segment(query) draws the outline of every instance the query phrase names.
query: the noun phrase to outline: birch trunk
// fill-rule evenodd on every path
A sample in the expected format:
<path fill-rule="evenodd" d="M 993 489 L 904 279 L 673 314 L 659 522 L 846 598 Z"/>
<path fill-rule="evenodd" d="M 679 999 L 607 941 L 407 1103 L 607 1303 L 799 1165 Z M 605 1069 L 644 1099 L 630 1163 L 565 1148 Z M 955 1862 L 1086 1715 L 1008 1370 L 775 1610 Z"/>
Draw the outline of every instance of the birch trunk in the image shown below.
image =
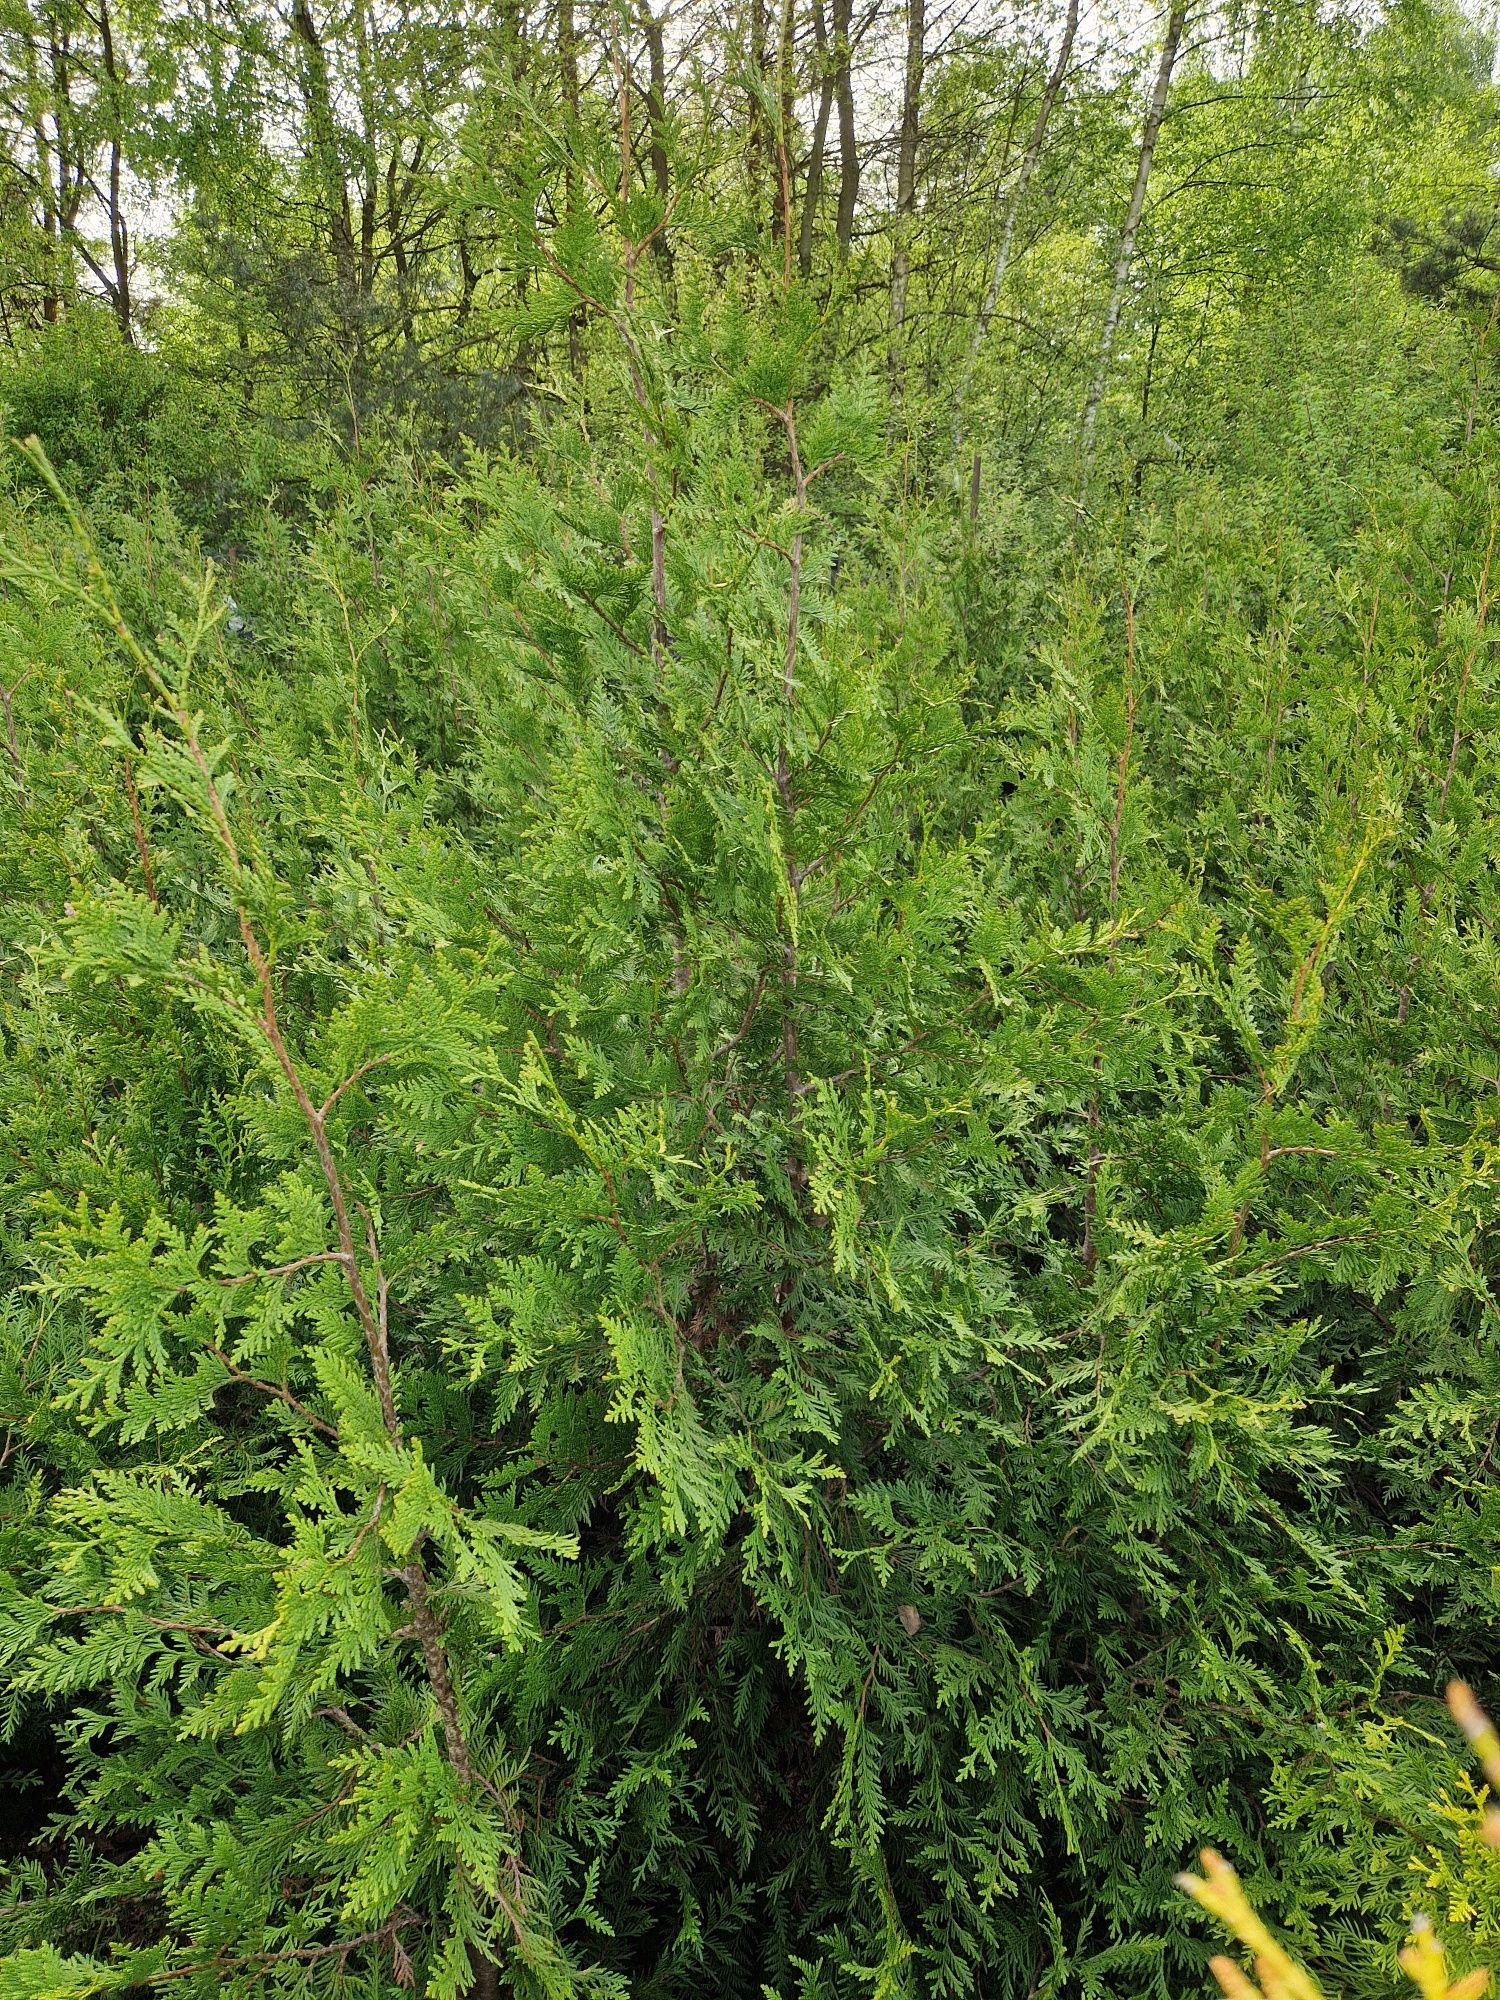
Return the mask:
<path fill-rule="evenodd" d="M 1171 80 L 1187 16 L 1187 0 L 1173 0 L 1142 132 L 1135 180 L 1120 239 L 1095 374 L 1084 411 L 1081 430 L 1082 478 L 1086 482 L 1091 461 L 1098 413 L 1108 375 L 1133 264 L 1135 248 L 1145 204 L 1153 156 L 1164 114 Z"/>
<path fill-rule="evenodd" d="M 893 388 L 898 405 L 904 389 L 905 362 L 904 337 L 910 277 L 911 239 L 916 201 L 916 173 L 925 54 L 925 0 L 907 0 L 907 36 L 897 168 L 897 181 L 890 303 L 891 321 L 891 367 Z"/>
<path fill-rule="evenodd" d="M 961 448 L 963 415 L 976 366 L 994 316 L 1006 276 L 1019 215 L 1031 181 L 1040 162 L 1051 116 L 1069 68 L 1079 22 L 1080 0 L 1069 0 L 1063 35 L 1053 67 L 1049 73 L 1021 165 L 1006 201 L 1001 234 L 990 280 L 977 317 L 956 404 L 954 431 L 955 458 Z"/>
<path fill-rule="evenodd" d="M 847 261 L 851 249 L 854 217 L 860 178 L 860 168 L 851 73 L 852 51 L 852 0 L 833 0 L 831 18 L 835 89 L 840 151 L 840 178 L 836 219 L 836 242 L 839 262 Z"/>

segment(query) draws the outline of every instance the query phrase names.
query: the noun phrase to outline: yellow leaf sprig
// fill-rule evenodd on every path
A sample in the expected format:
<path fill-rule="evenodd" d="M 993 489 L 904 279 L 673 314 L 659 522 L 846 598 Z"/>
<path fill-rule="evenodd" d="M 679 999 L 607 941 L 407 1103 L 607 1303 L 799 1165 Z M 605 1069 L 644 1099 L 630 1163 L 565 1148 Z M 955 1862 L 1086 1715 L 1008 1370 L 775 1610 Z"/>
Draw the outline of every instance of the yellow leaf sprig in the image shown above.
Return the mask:
<path fill-rule="evenodd" d="M 1492 1799 L 1500 1799 L 1500 1735 L 1466 1683 L 1455 1680 L 1449 1686 L 1447 1693 L 1449 1707 L 1455 1721 L 1468 1740 L 1491 1791 Z M 1500 1847 L 1500 1806 L 1490 1803 L 1484 1822 L 1485 1839 L 1492 1845 Z"/>
<path fill-rule="evenodd" d="M 1411 1939 L 1398 1956 L 1400 1965 L 1420 1991 L 1423 2000 L 1479 2000 L 1489 1985 L 1490 1975 L 1488 1968 L 1479 1967 L 1450 1984 L 1445 1954 L 1429 1919 L 1419 1913 L 1413 1920 Z"/>
<path fill-rule="evenodd" d="M 1185 1872 L 1177 1877 L 1178 1886 L 1188 1893 L 1253 1954 L 1258 1987 L 1233 1960 L 1219 1954 L 1209 1965 L 1228 2000 L 1324 2000 L 1318 1985 L 1273 1936 L 1251 1904 L 1233 1867 L 1216 1850 L 1204 1849 L 1201 1854 L 1202 1877 Z"/>
<path fill-rule="evenodd" d="M 1254 1981 L 1230 1957 L 1219 1955 L 1210 1960 L 1210 1968 L 1227 2000 L 1324 2000 L 1318 1983 L 1276 1940 L 1252 1906 L 1233 1867 L 1212 1849 L 1205 1849 L 1200 1856 L 1203 1875 L 1179 1874 L 1177 1884 L 1196 1900 L 1254 1955 Z M 1490 1971 L 1481 1967 L 1450 1983 L 1445 1954 L 1428 1919 L 1419 1915 L 1413 1922 L 1411 1939 L 1399 1955 L 1399 1963 L 1418 1989 L 1422 2000 L 1480 2000 L 1489 1985 Z"/>
<path fill-rule="evenodd" d="M 1180 1874 L 1177 1883 L 1253 1954 L 1255 1981 L 1228 1956 L 1214 1956 L 1209 1965 L 1227 2000 L 1324 2000 L 1316 1981 L 1273 1936 L 1251 1904 L 1233 1867 L 1213 1849 L 1201 1852 L 1202 1875 Z M 1399 1955 L 1399 1963 L 1424 2000 L 1479 2000 L 1490 1984 L 1490 1970 L 1481 1967 L 1451 1982 L 1445 1953 L 1428 1918 L 1420 1914 L 1413 1919 L 1410 1939 Z M 1500 1798 L 1500 1735 L 1466 1683 L 1454 1680 L 1446 1691 L 1451 1714 L 1470 1744 L 1495 1800 Z M 1488 1843 L 1500 1847 L 1500 1807 L 1491 1802 L 1486 1811 L 1483 1832 Z"/>

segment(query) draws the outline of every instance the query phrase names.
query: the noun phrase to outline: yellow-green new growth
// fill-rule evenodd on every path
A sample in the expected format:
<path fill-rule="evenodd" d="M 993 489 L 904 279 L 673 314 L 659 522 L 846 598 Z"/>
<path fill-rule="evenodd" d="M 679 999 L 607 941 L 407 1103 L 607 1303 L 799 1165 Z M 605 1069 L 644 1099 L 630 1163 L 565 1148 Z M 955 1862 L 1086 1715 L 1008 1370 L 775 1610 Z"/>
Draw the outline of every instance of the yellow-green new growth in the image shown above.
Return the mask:
<path fill-rule="evenodd" d="M 1448 1703 L 1455 1720 L 1470 1743 L 1494 1797 L 1500 1797 L 1500 1733 L 1482 1709 L 1467 1684 L 1461 1681 L 1453 1681 L 1448 1688 Z M 1484 1824 L 1485 1837 L 1491 1845 L 1500 1846 L 1500 1807 L 1492 1802 L 1487 1811 Z"/>
<path fill-rule="evenodd" d="M 1177 1883 L 1254 1954 L 1255 1981 L 1227 1956 L 1217 1954 L 1209 1964 L 1227 2000 L 1325 2000 L 1316 1981 L 1273 1936 L 1251 1904 L 1233 1867 L 1213 1849 L 1204 1849 L 1200 1857 L 1203 1875 L 1179 1874 Z M 1419 1915 L 1413 1922 L 1411 1939 L 1399 1955 L 1399 1962 L 1425 2000 L 1479 2000 L 1491 1981 L 1488 1969 L 1480 1967 L 1456 1981 L 1449 1981 L 1446 1957 L 1428 1919 Z"/>
<path fill-rule="evenodd" d="M 1316 1981 L 1275 1939 L 1250 1902 L 1233 1867 L 1213 1849 L 1204 1849 L 1200 1855 L 1201 1877 L 1186 1871 L 1177 1877 L 1178 1885 L 1222 1924 L 1235 1939 L 1254 1954 L 1255 1981 L 1230 1958 L 1217 1954 L 1209 1964 L 1227 2000 L 1325 2000 Z M 1490 1971 L 1482 1966 L 1451 1982 L 1444 1950 L 1429 1919 L 1420 1913 L 1413 1918 L 1410 1939 L 1398 1956 L 1399 1964 L 1425 2000 L 1479 2000 L 1490 1985 Z M 1448 1688 L 1449 1709 L 1473 1748 L 1489 1785 L 1500 1794 L 1500 1736 L 1466 1684 L 1455 1680 Z M 1500 1810 L 1491 1804 L 1485 1818 L 1485 1835 L 1491 1844 L 1500 1845 Z"/>
<path fill-rule="evenodd" d="M 1221 1954 L 1209 1962 L 1228 2000 L 1322 2000 L 1320 1989 L 1312 1978 L 1278 1943 L 1252 1906 L 1234 1869 L 1222 1856 L 1210 1848 L 1200 1854 L 1203 1877 L 1184 1872 L 1177 1877 L 1178 1884 L 1223 1924 L 1234 1937 L 1254 1953 L 1258 1988 L 1234 1962 Z"/>

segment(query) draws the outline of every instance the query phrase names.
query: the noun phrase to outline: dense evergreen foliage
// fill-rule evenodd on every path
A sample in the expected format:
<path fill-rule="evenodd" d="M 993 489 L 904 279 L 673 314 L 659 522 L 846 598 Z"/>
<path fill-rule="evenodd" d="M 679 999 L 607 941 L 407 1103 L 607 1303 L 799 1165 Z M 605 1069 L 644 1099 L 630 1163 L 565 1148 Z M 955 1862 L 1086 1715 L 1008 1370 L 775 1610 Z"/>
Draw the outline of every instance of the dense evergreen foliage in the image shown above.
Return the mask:
<path fill-rule="evenodd" d="M 0 403 L 9 437 L 0 504 L 0 1274 L 0 1997 L 486 1994 L 870 2000 L 1200 1992 L 1208 1944 L 1173 1877 L 1210 1840 L 1332 1988 L 1386 1993 L 1411 1912 L 1430 1909 L 1462 1974 L 1500 1945 L 1500 1859 L 1440 1691 L 1454 1672 L 1491 1697 L 1500 1646 L 1500 766 L 1495 109 L 1481 37 L 1427 2 L 1106 20 L 902 8 L 397 7 L 6 0 L 0 16 Z"/>

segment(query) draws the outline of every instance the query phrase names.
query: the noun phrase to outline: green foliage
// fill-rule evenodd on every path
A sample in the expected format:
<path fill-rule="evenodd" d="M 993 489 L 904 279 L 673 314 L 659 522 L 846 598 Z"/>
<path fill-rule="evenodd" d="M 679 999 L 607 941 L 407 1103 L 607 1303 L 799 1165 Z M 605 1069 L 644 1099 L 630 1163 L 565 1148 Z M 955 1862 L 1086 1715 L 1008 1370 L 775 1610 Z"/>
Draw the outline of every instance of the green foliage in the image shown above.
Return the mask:
<path fill-rule="evenodd" d="M 18 1410 L 5 1648 L 17 1717 L 55 1716 L 69 1804 L 9 1921 L 15 1989 L 325 1990 L 345 1972 L 458 1991 L 474 1947 L 529 1991 L 593 1983 L 958 1994 L 985 1980 L 1155 1987 L 1184 1976 L 1161 1911 L 1172 1867 L 1196 1831 L 1275 1857 L 1240 1805 L 1248 1774 L 1305 1764 L 1387 1627 L 1405 1620 L 1419 1675 L 1494 1614 L 1481 1561 L 1493 1502 L 1467 1471 L 1494 1389 L 1486 1240 L 1495 1140 L 1473 1073 L 1493 1063 L 1479 991 L 1492 841 L 1485 531 L 1470 524 L 1437 625 L 1399 575 L 1453 511 L 1345 558 L 1258 537 L 1254 507 L 1081 554 L 1024 674 L 998 699 L 961 651 L 936 518 L 890 525 L 858 470 L 880 418 L 855 383 L 778 422 L 794 326 L 703 318 L 703 371 L 662 380 L 674 423 L 664 630 L 648 567 L 652 468 L 487 464 L 449 496 L 420 496 L 398 475 L 345 501 L 292 567 L 253 586 L 254 643 L 227 635 L 217 587 L 170 567 L 120 580 L 45 495 L 25 502 L 6 551 L 8 646 L 68 664 L 17 694 L 19 782 L 12 785 L 9 1231 L 22 1283 L 7 1331 Z M 834 460 L 788 517 L 777 456 Z"/>
<path fill-rule="evenodd" d="M 217 389 L 195 381 L 167 357 L 124 343 L 113 321 L 100 309 L 83 307 L 19 351 L 0 356 L 0 425 L 10 441 L 36 436 L 52 464 L 77 492 L 89 496 L 104 518 L 112 505 L 170 534 L 170 526 L 151 515 L 167 501 L 180 519 L 213 537 L 229 534 L 284 483 L 297 478 L 299 453 Z"/>
<path fill-rule="evenodd" d="M 23 360 L 13 359 L 4 376 L 4 401 L 11 435 L 41 437 L 54 464 L 88 490 L 108 473 L 131 469 L 147 455 L 172 388 L 171 378 L 156 360 L 122 344 L 114 325 L 103 313 L 83 312 L 47 332 Z"/>
<path fill-rule="evenodd" d="M 1351 1995 L 1388 1991 L 1389 1938 L 1420 1890 L 1489 1939 L 1461 1763 L 1433 1764 L 1438 1686 L 1495 1668 L 1500 705 L 1494 644 L 1495 413 L 1484 288 L 1405 284 L 1392 252 L 1447 226 L 1410 160 L 1429 112 L 1454 182 L 1483 182 L 1489 99 L 1451 22 L 1416 10 L 1369 23 L 1269 17 L 1240 73 L 1180 76 L 1086 495 L 1076 440 L 1133 152 L 1139 65 L 1070 80 L 1055 114 L 1077 172 L 1038 167 L 992 338 L 975 344 L 963 483 L 948 473 L 970 327 L 943 287 L 984 285 L 1004 207 L 929 137 L 902 349 L 882 319 L 890 219 L 803 262 L 774 183 L 804 139 L 771 50 L 748 78 L 697 48 L 670 104 L 631 84 L 622 42 L 504 41 L 462 69 L 443 21 L 356 13 L 345 39 L 258 16 L 202 59 L 158 352 L 137 351 L 73 295 L 4 364 L 11 433 L 0 544 L 0 1718 L 5 1734 L 0 2000 L 107 1993 L 729 1997 L 733 2000 L 1101 2000 L 1187 1991 L 1203 1966 L 1172 1875 L 1203 1836 L 1232 1851 L 1252 1893 Z M 1009 172 L 1040 89 L 1030 50 L 967 41 L 937 74 L 930 117 Z M 307 146 L 286 157 L 236 104 L 292 79 Z M 359 209 L 378 139 L 395 147 L 385 207 Z M 1243 149 L 1270 161 L 1217 198 L 1216 164 Z"/>
<path fill-rule="evenodd" d="M 1211 1848 L 1202 1853 L 1203 1876 L 1179 1875 L 1179 1886 L 1205 1908 L 1253 1956 L 1254 1980 L 1233 1960 L 1219 1955 L 1209 1965 L 1228 2000 L 1322 2000 L 1319 1984 L 1271 1932 L 1249 1900 L 1234 1869 Z M 1430 1845 L 1425 1869 L 1422 1855 L 1411 1855 L 1408 1869 L 1425 1872 L 1424 1892 L 1439 1892 L 1447 1927 L 1463 1926 L 1458 1950 L 1465 1957 L 1492 1942 L 1497 1872 L 1493 1863 L 1500 1846 L 1500 1809 L 1485 1806 L 1466 1770 L 1460 1787 L 1467 1797 L 1454 1804 L 1444 1792 L 1440 1811 L 1462 1834 L 1456 1849 L 1441 1856 Z M 1457 1972 L 1425 1906 L 1410 1913 L 1408 1941 L 1396 1962 L 1426 2000 L 1479 2000 L 1491 1984 L 1490 1966 L 1485 1962 Z M 1500 1738 L 1465 1683 L 1453 1682 L 1448 1689 L 1449 1708 L 1470 1742 L 1488 1786 L 1500 1784 Z M 1408 1750 L 1399 1727 L 1366 1731 L 1366 1749 Z M 1358 1894 L 1345 1865 L 1345 1895 Z"/>

